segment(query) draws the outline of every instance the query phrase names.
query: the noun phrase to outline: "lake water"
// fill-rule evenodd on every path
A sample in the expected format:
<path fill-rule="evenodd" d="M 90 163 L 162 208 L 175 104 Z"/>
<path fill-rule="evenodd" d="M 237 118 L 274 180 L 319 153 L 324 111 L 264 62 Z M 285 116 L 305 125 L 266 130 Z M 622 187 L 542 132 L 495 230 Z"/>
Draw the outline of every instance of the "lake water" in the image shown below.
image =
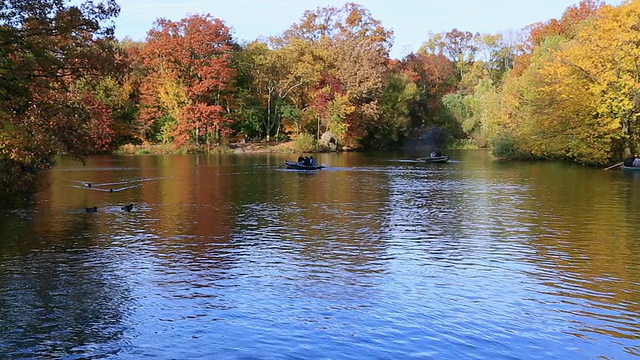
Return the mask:
<path fill-rule="evenodd" d="M 483 150 L 450 151 L 450 164 L 417 164 L 406 160 L 423 154 L 401 153 L 369 154 L 317 154 L 317 159 L 329 167 L 312 173 L 284 169 L 282 162 L 298 154 L 95 156 L 83 164 L 64 159 L 41 178 L 41 189 L 32 200 L 11 202 L 0 208 L 0 358 L 5 359 L 197 359 L 392 359 L 415 358 L 450 359 L 640 359 L 640 195 L 640 175 L 560 163 L 499 162 Z M 125 204 L 134 204 L 131 212 L 121 209 Z"/>

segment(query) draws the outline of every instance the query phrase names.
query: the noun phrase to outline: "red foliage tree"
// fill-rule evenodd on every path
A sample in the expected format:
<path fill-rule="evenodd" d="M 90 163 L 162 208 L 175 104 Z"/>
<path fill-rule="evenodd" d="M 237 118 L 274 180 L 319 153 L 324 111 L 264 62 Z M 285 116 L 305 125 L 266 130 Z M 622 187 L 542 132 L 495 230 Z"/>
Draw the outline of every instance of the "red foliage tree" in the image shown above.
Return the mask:
<path fill-rule="evenodd" d="M 603 6 L 603 2 L 596 0 L 583 0 L 577 5 L 571 6 L 567 8 L 560 19 L 552 19 L 546 22 L 540 22 L 532 24 L 527 28 L 529 35 L 527 40 L 523 45 L 525 53 L 519 56 L 515 59 L 514 70 L 509 76 L 520 76 L 529 65 L 532 58 L 533 49 L 538 46 L 546 39 L 552 36 L 563 36 L 568 39 L 575 37 L 576 25 L 593 15 L 599 8 Z"/>
<path fill-rule="evenodd" d="M 577 5 L 571 6 L 567 8 L 560 19 L 552 19 L 544 23 L 535 23 L 530 26 L 529 44 L 530 50 L 532 46 L 537 46 L 549 36 L 560 35 L 567 37 L 569 39 L 575 37 L 576 25 L 593 15 L 604 4 L 600 1 L 594 0 L 583 0 Z"/>
<path fill-rule="evenodd" d="M 224 109 L 221 105 L 223 98 L 231 88 L 232 81 L 236 75 L 235 71 L 231 66 L 231 60 L 233 44 L 229 30 L 222 21 L 208 15 L 193 15 L 178 22 L 174 22 L 162 19 L 157 20 L 153 29 L 149 31 L 147 41 L 141 52 L 144 64 L 149 71 L 149 86 L 142 88 L 143 119 L 148 125 L 152 117 L 157 116 L 164 111 L 158 101 L 159 77 L 172 82 L 181 89 L 187 100 L 176 116 L 176 125 L 173 134 L 175 145 L 182 146 L 193 140 L 197 145 L 203 136 L 209 141 L 213 137 L 217 137 L 229 121 L 224 115 Z"/>
<path fill-rule="evenodd" d="M 396 65 L 399 71 L 405 73 L 416 85 L 420 95 L 419 100 L 409 104 L 414 122 L 413 127 L 421 127 L 441 108 L 441 100 L 444 95 L 454 92 L 456 88 L 456 71 L 453 62 L 443 54 L 437 55 L 417 53 L 409 55 Z"/>
<path fill-rule="evenodd" d="M 98 78 L 116 70 L 114 42 L 112 38 L 113 28 L 100 26 L 120 11 L 114 0 L 74 2 L 78 5 L 67 5 L 68 1 L 50 0 L 33 0 L 29 1 L 7 0 L 0 2 L 0 190 L 27 190 L 35 171 L 49 167 L 51 155 L 63 153 L 80 158 L 96 149 L 91 132 L 98 129 L 90 125 L 96 103 L 82 101 L 86 94 L 76 86 L 80 82 Z M 104 136 L 100 136 L 101 142 L 100 147 L 104 147 Z"/>

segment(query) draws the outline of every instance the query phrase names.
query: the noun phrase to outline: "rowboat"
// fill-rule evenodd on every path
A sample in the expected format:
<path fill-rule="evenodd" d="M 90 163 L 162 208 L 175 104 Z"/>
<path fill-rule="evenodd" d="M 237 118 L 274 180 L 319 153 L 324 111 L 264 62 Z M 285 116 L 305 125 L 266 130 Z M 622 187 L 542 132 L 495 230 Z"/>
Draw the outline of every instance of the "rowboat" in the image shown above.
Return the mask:
<path fill-rule="evenodd" d="M 324 165 L 306 165 L 302 163 L 294 161 L 285 161 L 284 163 L 287 169 L 306 170 L 316 170 L 321 169 L 325 167 Z"/>
<path fill-rule="evenodd" d="M 444 163 L 448 162 L 449 158 L 448 156 L 440 156 L 436 157 L 426 157 L 418 158 L 415 160 L 419 162 L 432 163 Z"/>
<path fill-rule="evenodd" d="M 630 167 L 622 165 L 621 168 L 624 171 L 636 171 L 640 172 L 640 167 Z"/>

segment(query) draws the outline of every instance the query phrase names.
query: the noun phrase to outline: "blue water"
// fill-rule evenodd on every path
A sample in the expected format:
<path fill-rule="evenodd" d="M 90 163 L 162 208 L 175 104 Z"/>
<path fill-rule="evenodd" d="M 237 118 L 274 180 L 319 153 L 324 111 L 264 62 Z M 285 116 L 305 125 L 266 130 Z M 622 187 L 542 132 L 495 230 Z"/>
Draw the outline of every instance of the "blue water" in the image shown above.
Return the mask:
<path fill-rule="evenodd" d="M 250 155 L 94 157 L 85 166 L 65 159 L 43 178 L 44 188 L 34 199 L 0 210 L 0 358 L 127 359 L 364 359 L 432 358 L 437 359 L 623 359 L 640 357 L 640 247 L 632 224 L 640 205 L 640 176 L 556 163 L 503 163 L 480 151 L 458 151 L 449 164 L 416 164 L 405 160 L 413 154 L 319 154 L 319 161 L 329 167 L 315 172 L 287 171 L 281 164 L 288 156 L 276 154 Z M 134 203 L 133 212 L 122 211 L 122 205 Z M 85 207 L 98 206 L 98 213 L 86 213 Z"/>

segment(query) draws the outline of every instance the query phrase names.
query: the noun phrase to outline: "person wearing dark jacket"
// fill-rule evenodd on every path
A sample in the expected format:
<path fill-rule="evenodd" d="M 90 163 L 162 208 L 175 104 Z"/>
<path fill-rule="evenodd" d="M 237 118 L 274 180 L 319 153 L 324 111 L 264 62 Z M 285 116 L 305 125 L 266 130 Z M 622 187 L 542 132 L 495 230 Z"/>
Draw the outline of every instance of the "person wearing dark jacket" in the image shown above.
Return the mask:
<path fill-rule="evenodd" d="M 633 164 L 635 157 L 631 155 L 631 156 L 628 157 L 623 161 L 623 165 L 626 167 L 633 167 Z"/>

